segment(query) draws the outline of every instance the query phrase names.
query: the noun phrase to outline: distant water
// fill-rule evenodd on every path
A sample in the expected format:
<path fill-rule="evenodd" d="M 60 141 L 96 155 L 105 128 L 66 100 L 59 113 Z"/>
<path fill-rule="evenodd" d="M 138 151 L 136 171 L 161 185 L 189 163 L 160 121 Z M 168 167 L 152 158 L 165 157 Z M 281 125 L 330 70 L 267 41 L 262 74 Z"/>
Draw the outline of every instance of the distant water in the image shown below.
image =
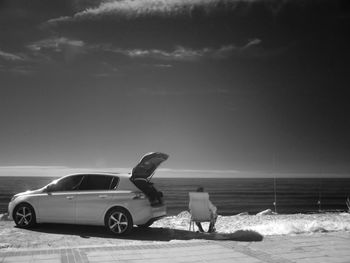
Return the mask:
<path fill-rule="evenodd" d="M 226 215 L 232 215 L 244 212 L 249 212 L 249 214 L 255 214 L 263 210 L 268 209 L 274 210 L 274 187 L 273 178 L 221 178 L 217 179 L 213 178 L 200 179 L 196 178 L 160 178 L 154 180 L 157 188 L 164 192 L 165 198 L 169 208 L 168 213 L 175 215 L 188 208 L 188 192 L 193 191 L 199 186 L 203 186 L 206 191 L 210 193 L 210 198 L 213 204 L 217 206 L 219 214 Z M 277 212 L 281 214 L 299 213 L 318 212 L 320 208 L 323 211 L 342 211 L 347 210 L 345 200 L 350 194 L 350 178 L 277 178 L 276 184 Z M 318 200 L 322 202 L 318 206 Z"/>
<path fill-rule="evenodd" d="M 203 186 L 208 193 L 209 191 L 211 200 L 218 208 L 219 215 L 232 215 L 244 212 L 249 212 L 249 214 L 254 214 L 263 210 L 268 209 L 274 210 L 274 186 L 272 178 L 207 178 L 203 179 L 193 178 L 154 178 L 154 182 L 157 189 L 163 192 L 169 215 L 175 215 L 187 209 L 188 203 L 188 192 L 193 191 L 199 186 Z M 281 214 L 285 214 L 317 212 L 320 208 L 323 211 L 343 211 L 347 209 L 345 202 L 347 196 L 350 196 L 350 178 L 277 178 L 276 183 L 277 212 Z M 55 178 L 51 177 L 0 177 L 0 213 L 6 212 L 8 203 L 12 195 L 16 193 L 31 189 L 37 189 L 47 184 Z M 319 207 L 318 200 L 322 200 Z"/>

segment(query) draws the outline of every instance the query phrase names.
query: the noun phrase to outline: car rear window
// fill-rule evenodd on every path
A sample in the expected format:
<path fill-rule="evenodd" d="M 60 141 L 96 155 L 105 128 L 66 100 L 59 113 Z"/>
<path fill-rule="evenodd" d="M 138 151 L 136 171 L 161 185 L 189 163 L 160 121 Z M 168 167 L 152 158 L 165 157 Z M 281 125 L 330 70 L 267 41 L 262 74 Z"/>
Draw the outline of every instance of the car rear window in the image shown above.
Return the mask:
<path fill-rule="evenodd" d="M 108 190 L 113 189 L 112 187 L 114 184 L 114 187 L 117 185 L 118 181 L 117 179 L 116 183 L 113 183 L 115 180 L 113 176 L 103 175 L 85 175 L 83 180 L 79 188 L 79 190 Z"/>

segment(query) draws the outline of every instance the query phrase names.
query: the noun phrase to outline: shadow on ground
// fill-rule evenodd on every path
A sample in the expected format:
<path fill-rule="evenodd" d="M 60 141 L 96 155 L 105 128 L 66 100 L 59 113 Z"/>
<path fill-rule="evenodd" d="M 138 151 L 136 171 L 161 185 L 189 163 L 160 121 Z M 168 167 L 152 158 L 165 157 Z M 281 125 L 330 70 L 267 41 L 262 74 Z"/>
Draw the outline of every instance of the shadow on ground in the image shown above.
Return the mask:
<path fill-rule="evenodd" d="M 263 241 L 263 236 L 255 231 L 241 230 L 232 233 L 202 233 L 176 229 L 152 227 L 144 228 L 135 227 L 129 235 L 121 237 L 113 236 L 115 235 L 109 233 L 104 227 L 92 226 L 69 225 L 59 224 L 41 224 L 30 230 L 37 232 L 70 235 L 76 235 L 82 238 L 98 237 L 101 238 L 112 238 L 128 240 L 155 241 L 187 240 L 195 239 L 210 240 L 227 240 L 248 242 L 257 241 Z"/>

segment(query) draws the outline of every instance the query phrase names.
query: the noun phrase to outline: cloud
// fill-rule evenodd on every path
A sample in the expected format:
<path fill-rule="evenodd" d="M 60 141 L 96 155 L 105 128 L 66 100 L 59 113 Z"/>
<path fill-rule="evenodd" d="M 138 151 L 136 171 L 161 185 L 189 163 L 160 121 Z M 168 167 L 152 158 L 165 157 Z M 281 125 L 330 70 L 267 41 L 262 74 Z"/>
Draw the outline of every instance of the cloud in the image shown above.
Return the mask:
<path fill-rule="evenodd" d="M 202 6 L 207 6 L 214 5 L 220 2 L 231 2 L 226 0 L 193 0 L 189 1 L 181 0 L 174 0 L 170 1 L 164 0 L 110 0 L 101 2 L 98 6 L 86 9 L 76 13 L 72 16 L 65 16 L 49 20 L 48 23 L 54 23 L 52 24 L 63 22 L 77 20 L 81 20 L 94 18 L 106 15 L 112 15 L 131 18 L 134 17 L 153 15 L 163 16 L 186 13 L 190 13 L 195 7 Z"/>
<path fill-rule="evenodd" d="M 246 4 L 248 7 L 254 3 L 264 3 L 266 8 L 275 14 L 280 11 L 287 2 L 291 2 L 291 0 L 282 0 L 278 1 L 268 0 L 170 0 L 103 0 L 97 6 L 95 2 L 94 6 L 86 8 L 83 10 L 76 13 L 72 16 L 63 16 L 58 18 L 50 19 L 47 24 L 55 24 L 64 22 L 86 20 L 98 18 L 105 16 L 109 16 L 129 18 L 133 18 L 145 16 L 163 16 L 186 15 L 191 16 L 195 10 L 200 9 L 205 15 L 222 9 L 227 10 L 235 10 L 240 7 L 242 3 Z"/>
<path fill-rule="evenodd" d="M 256 39 L 258 38 L 254 39 L 253 39 L 248 42 L 242 49 L 246 49 L 252 46 L 258 45 L 262 42 L 261 39 Z"/>
<path fill-rule="evenodd" d="M 87 47 L 84 41 L 79 40 L 75 39 L 71 39 L 64 37 L 54 37 L 45 39 L 38 41 L 26 46 L 31 52 L 32 57 L 43 62 L 53 62 L 52 60 L 56 53 L 60 53 L 66 62 L 73 61 L 80 55 L 87 51 Z"/>
<path fill-rule="evenodd" d="M 31 60 L 29 56 L 25 54 L 15 54 L 7 52 L 0 50 L 0 61 L 3 60 L 3 65 L 0 65 L 0 73 L 4 73 L 8 74 L 8 73 L 16 75 L 30 75 L 36 71 L 27 63 Z"/>
<path fill-rule="evenodd" d="M 201 49 L 197 50 L 183 47 L 179 46 L 172 51 L 168 51 L 156 49 L 144 50 L 140 49 L 124 50 L 116 50 L 116 52 L 119 52 L 132 58 L 137 58 L 148 57 L 165 60 L 173 60 L 192 61 L 197 60 L 205 55 L 206 51 L 206 49 Z"/>
<path fill-rule="evenodd" d="M 0 50 L 0 58 L 1 58 L 8 61 L 21 61 L 26 60 L 22 56 L 11 53 L 10 53 Z"/>
<path fill-rule="evenodd" d="M 48 63 L 54 63 L 63 58 L 66 61 L 71 61 L 83 56 L 98 56 L 105 57 L 106 55 L 115 54 L 121 56 L 125 56 L 131 59 L 154 59 L 152 66 L 160 68 L 170 68 L 173 66 L 171 62 L 194 62 L 207 59 L 220 60 L 228 59 L 234 57 L 243 55 L 247 53 L 251 53 L 250 49 L 261 44 L 261 39 L 250 39 L 244 46 L 238 46 L 233 44 L 227 45 L 223 45 L 217 48 L 211 47 L 193 48 L 181 46 L 177 46 L 172 49 L 146 48 L 122 48 L 111 43 L 91 43 L 76 39 L 64 37 L 53 37 L 40 40 L 27 45 L 27 49 L 31 52 L 28 55 L 32 62 L 39 64 Z M 115 75 L 117 69 L 115 68 L 108 68 L 108 73 L 105 70 L 94 73 L 94 77 L 106 77 Z"/>
<path fill-rule="evenodd" d="M 84 42 L 80 40 L 70 39 L 63 37 L 53 37 L 55 38 L 50 38 L 38 41 L 28 45 L 28 48 L 33 51 L 40 51 L 43 49 L 50 49 L 55 51 L 60 52 L 67 47 L 73 47 L 80 48 L 85 46 Z"/>
<path fill-rule="evenodd" d="M 109 77 L 112 75 L 109 73 L 95 73 L 97 74 L 93 74 L 93 76 L 99 78 L 104 78 Z"/>
<path fill-rule="evenodd" d="M 16 67 L 6 67 L 4 68 L 0 67 L 0 72 L 4 72 L 16 75 L 28 76 L 34 74 L 36 71 L 33 69 L 26 67 L 18 66 L 14 66 Z"/>
<path fill-rule="evenodd" d="M 104 50 L 122 54 L 131 58 L 151 58 L 163 60 L 174 61 L 196 61 L 200 59 L 210 58 L 215 59 L 223 59 L 231 57 L 235 52 L 238 53 L 243 52 L 247 49 L 253 46 L 261 44 L 261 39 L 254 39 L 250 41 L 243 47 L 238 47 L 234 45 L 225 45 L 219 48 L 212 48 L 206 47 L 199 49 L 186 48 L 181 46 L 179 46 L 174 49 L 170 51 L 163 50 L 159 49 L 125 49 L 109 47 L 103 47 Z"/>
<path fill-rule="evenodd" d="M 170 68 L 174 66 L 170 64 L 156 64 L 152 66 L 155 66 L 153 67 L 164 68 Z"/>
<path fill-rule="evenodd" d="M 158 86 L 155 86 L 151 87 L 138 87 L 131 89 L 126 90 L 126 95 L 130 97 L 150 97 L 148 96 L 155 97 L 167 97 L 195 95 L 205 95 L 203 94 L 210 95 L 226 95 L 230 93 L 231 92 L 227 89 L 222 88 L 218 87 L 203 87 L 187 89 L 177 88 L 179 89 L 164 89 L 164 87 Z"/>

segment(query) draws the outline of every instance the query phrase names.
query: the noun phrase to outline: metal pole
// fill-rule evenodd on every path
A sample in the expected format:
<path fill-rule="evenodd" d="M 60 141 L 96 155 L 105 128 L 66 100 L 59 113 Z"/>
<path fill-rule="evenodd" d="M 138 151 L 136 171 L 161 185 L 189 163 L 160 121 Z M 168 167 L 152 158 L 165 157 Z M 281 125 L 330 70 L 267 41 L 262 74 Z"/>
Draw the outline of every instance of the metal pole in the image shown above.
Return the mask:
<path fill-rule="evenodd" d="M 323 179 L 320 179 L 319 188 L 318 204 L 318 211 L 321 212 L 322 210 L 321 203 L 321 199 L 322 195 L 321 190 L 322 181 L 321 180 Z"/>
<path fill-rule="evenodd" d="M 276 186 L 276 177 L 274 174 L 274 204 L 273 202 L 274 205 L 275 213 L 277 213 L 277 201 Z"/>
<path fill-rule="evenodd" d="M 273 165 L 274 181 L 274 204 L 273 202 L 275 213 L 277 213 L 277 195 L 276 191 L 277 193 L 276 184 L 276 176 L 275 171 L 276 161 L 275 152 L 273 155 Z"/>

